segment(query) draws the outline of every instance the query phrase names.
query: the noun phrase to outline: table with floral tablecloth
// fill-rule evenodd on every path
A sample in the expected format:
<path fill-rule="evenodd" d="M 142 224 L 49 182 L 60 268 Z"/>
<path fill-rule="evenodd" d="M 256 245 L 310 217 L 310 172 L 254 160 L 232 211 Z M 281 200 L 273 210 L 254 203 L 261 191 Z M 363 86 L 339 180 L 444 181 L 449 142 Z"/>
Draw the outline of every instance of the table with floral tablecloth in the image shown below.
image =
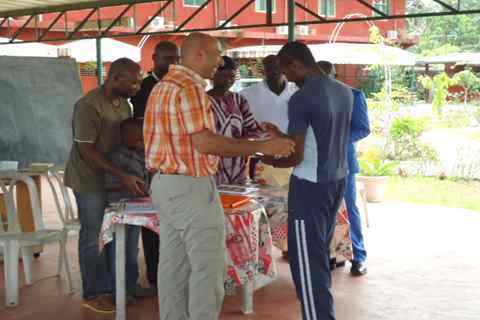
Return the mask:
<path fill-rule="evenodd" d="M 288 219 L 287 199 L 288 189 L 281 187 L 276 187 L 265 185 L 250 185 L 260 189 L 252 195 L 256 200 L 262 204 L 268 217 L 272 235 L 273 242 L 276 247 L 283 251 L 287 251 Z M 343 200 L 338 212 L 334 235 L 331 245 L 331 258 L 335 258 L 337 263 L 353 259 L 352 244 L 349 228 L 349 221 L 345 203 Z"/>
<path fill-rule="evenodd" d="M 238 286 L 243 287 L 243 311 L 247 313 L 251 312 L 253 307 L 253 289 L 259 286 L 272 281 L 276 278 L 276 267 L 272 255 L 272 240 L 269 223 L 264 208 L 259 202 L 252 201 L 242 206 L 234 209 L 225 209 L 225 226 L 227 254 L 226 256 L 227 276 L 225 284 L 227 292 Z M 107 208 L 104 217 L 100 237 L 100 243 L 102 247 L 112 240 L 115 226 L 134 225 L 147 227 L 157 233 L 159 232 L 159 218 L 157 214 L 151 213 L 144 214 L 138 213 L 127 213 L 121 208 L 125 207 L 120 203 Z M 262 280 L 257 283 L 257 278 Z"/>

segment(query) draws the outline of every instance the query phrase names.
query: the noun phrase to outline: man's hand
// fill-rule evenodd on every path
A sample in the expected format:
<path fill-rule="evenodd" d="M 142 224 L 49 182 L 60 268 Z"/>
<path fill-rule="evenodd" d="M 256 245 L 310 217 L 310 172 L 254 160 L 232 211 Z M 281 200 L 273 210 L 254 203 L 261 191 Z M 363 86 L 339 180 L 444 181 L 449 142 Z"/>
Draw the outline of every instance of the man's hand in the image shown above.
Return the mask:
<path fill-rule="evenodd" d="M 145 182 L 141 179 L 135 176 L 126 174 L 119 177 L 122 183 L 128 190 L 131 194 L 138 197 L 147 195 L 147 190 L 145 190 Z"/>
<path fill-rule="evenodd" d="M 275 124 L 269 122 L 265 122 L 261 124 L 261 128 L 272 138 L 277 137 L 281 137 L 286 138 L 289 137 L 282 132 L 280 130 Z"/>
<path fill-rule="evenodd" d="M 287 157 L 291 155 L 295 150 L 295 144 L 293 140 L 287 138 L 279 137 L 274 137 L 274 138 L 264 141 L 261 149 L 261 153 L 268 156 L 281 157 Z"/>

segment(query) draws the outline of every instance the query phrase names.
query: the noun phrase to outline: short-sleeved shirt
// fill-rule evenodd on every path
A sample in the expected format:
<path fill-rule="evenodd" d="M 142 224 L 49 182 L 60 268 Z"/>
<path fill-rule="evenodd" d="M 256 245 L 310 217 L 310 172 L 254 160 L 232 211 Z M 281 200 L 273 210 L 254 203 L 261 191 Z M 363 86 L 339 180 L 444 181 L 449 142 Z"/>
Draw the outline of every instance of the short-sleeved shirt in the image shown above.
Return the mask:
<path fill-rule="evenodd" d="M 240 91 L 240 94 L 246 98 L 250 107 L 250 109 L 258 123 L 267 122 L 275 124 L 282 132 L 286 133 L 288 126 L 288 102 L 293 94 L 298 90 L 297 86 L 293 83 L 287 82 L 283 91 L 278 95 L 271 91 L 265 80 Z"/>
<path fill-rule="evenodd" d="M 134 149 L 130 149 L 123 145 L 122 145 L 106 157 L 118 168 L 128 174 L 133 175 L 143 180 L 145 184 L 145 189 L 148 190 L 150 183 L 149 173 L 146 169 L 145 164 L 144 152 Z M 123 185 L 118 177 L 106 171 L 105 178 L 105 184 L 107 195 L 108 203 L 117 202 L 122 199 L 131 199 L 137 197 L 129 193 L 127 188 Z"/>
<path fill-rule="evenodd" d="M 338 81 L 325 76 L 315 76 L 308 78 L 301 89 L 293 95 L 289 103 L 289 121 L 288 134 L 293 135 L 305 135 L 304 160 L 294 168 L 293 174 L 299 178 L 313 182 L 323 183 L 337 181 L 345 177 L 348 172 L 347 156 L 353 100 L 351 88 Z"/>
<path fill-rule="evenodd" d="M 106 99 L 101 88 L 97 88 L 90 92 L 79 100 L 76 104 L 74 109 L 72 121 L 73 141 L 69 158 L 67 162 L 65 176 L 65 184 L 69 187 L 78 192 L 97 192 L 105 190 L 104 181 L 105 172 L 92 161 L 86 158 L 81 153 L 79 147 L 79 143 L 88 143 L 95 144 L 96 149 L 101 153 L 106 156 L 118 147 L 121 142 L 120 123 L 131 116 L 131 107 L 129 103 L 126 99 L 120 99 L 120 105 L 116 106 Z"/>
<path fill-rule="evenodd" d="M 224 96 L 218 97 L 212 97 L 212 106 L 215 118 L 217 133 L 227 137 L 238 139 L 261 138 L 264 134 L 264 132 L 250 111 L 247 100 L 239 94 L 233 92 Z M 247 176 L 247 157 L 243 156 L 235 157 L 220 157 L 219 166 L 216 176 L 216 180 L 217 184 L 240 184 L 245 183 Z"/>
<path fill-rule="evenodd" d="M 144 136 L 147 168 L 153 171 L 157 170 L 163 173 L 185 175 L 195 177 L 210 176 L 216 174 L 218 163 L 218 156 L 201 154 L 194 146 L 191 135 L 207 129 L 215 132 L 215 123 L 210 99 L 205 91 L 206 83 L 199 74 L 188 68 L 178 65 L 172 65 L 163 79 L 155 86 L 150 95 L 147 105 L 144 122 Z"/>
<path fill-rule="evenodd" d="M 158 77 L 153 70 L 150 75 L 145 78 L 142 82 L 141 87 L 138 93 L 130 99 L 133 106 L 133 114 L 134 118 L 144 118 L 147 102 L 150 94 L 153 88 L 159 81 L 159 77 Z"/>

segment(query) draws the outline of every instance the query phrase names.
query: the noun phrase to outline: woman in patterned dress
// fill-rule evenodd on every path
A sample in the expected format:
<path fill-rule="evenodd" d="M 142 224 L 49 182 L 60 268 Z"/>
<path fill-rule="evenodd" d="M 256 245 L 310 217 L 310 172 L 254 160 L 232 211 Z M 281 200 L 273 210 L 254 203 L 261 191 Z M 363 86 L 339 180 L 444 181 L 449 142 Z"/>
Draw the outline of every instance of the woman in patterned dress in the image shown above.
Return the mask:
<path fill-rule="evenodd" d="M 261 138 L 263 131 L 260 126 L 254 118 L 251 112 L 246 99 L 242 96 L 229 90 L 235 82 L 237 66 L 231 58 L 224 56 L 223 59 L 224 63 L 223 67 L 219 68 L 216 73 L 213 80 L 213 88 L 207 92 L 212 98 L 212 107 L 215 115 L 216 127 L 218 133 L 228 137 L 248 139 L 249 138 Z M 219 169 L 216 178 L 217 184 L 241 184 L 246 182 L 247 176 L 247 167 L 248 157 L 222 157 L 219 164 Z"/>

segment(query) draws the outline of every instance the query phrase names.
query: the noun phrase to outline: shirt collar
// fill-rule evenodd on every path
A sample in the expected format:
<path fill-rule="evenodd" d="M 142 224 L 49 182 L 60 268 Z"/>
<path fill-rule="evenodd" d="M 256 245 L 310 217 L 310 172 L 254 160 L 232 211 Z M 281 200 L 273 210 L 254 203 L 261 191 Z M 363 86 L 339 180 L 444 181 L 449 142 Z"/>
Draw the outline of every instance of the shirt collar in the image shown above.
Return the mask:
<path fill-rule="evenodd" d="M 177 73 L 181 73 L 185 76 L 191 79 L 191 80 L 204 88 L 208 87 L 207 86 L 207 83 L 198 73 L 191 69 L 182 65 L 170 65 L 170 70 Z"/>
<path fill-rule="evenodd" d="M 271 91 L 266 80 L 265 79 L 261 82 L 263 82 L 264 91 L 265 90 L 271 94 L 277 97 L 281 97 L 283 95 L 288 91 L 290 83 L 287 80 L 284 88 L 280 94 L 278 95 Z"/>
<path fill-rule="evenodd" d="M 157 74 L 156 74 L 154 70 L 152 70 L 151 74 L 154 79 L 158 82 L 160 81 L 160 79 Z"/>

